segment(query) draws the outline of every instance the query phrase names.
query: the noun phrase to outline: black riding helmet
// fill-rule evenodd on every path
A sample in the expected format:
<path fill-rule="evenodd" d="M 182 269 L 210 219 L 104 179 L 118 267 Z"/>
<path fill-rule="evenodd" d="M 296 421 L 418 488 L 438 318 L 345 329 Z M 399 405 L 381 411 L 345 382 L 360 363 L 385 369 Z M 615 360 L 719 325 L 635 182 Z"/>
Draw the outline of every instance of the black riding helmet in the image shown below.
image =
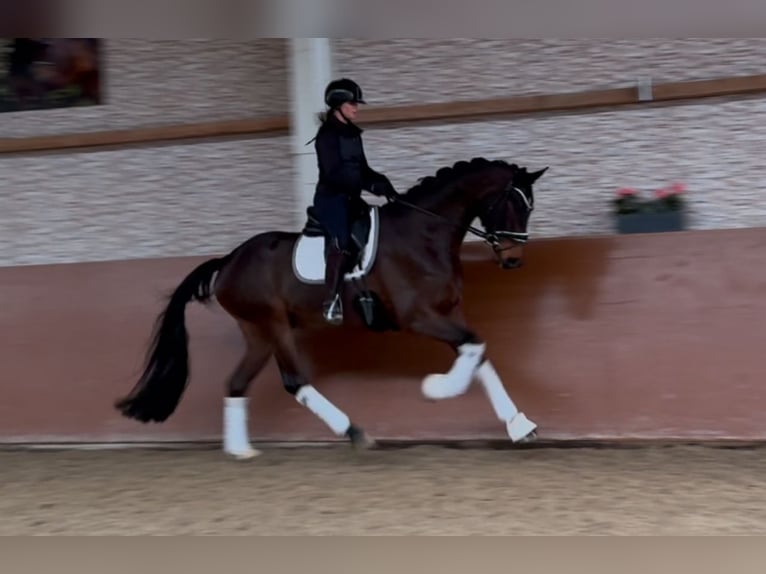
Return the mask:
<path fill-rule="evenodd" d="M 354 81 L 346 78 L 342 78 L 333 81 L 328 84 L 325 90 L 325 102 L 328 107 L 333 110 L 339 108 L 343 103 L 347 102 L 361 104 L 366 104 L 363 95 L 361 87 Z"/>

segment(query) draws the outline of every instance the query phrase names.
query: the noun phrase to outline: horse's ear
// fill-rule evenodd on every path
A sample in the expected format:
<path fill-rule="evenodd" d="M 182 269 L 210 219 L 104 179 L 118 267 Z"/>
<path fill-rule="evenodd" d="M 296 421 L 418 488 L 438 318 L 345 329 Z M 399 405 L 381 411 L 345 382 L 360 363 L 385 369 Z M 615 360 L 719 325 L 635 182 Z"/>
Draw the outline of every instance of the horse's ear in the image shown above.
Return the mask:
<path fill-rule="evenodd" d="M 546 165 L 546 167 L 536 172 L 533 172 L 529 174 L 529 178 L 530 184 L 533 183 L 543 175 L 549 168 Z"/>

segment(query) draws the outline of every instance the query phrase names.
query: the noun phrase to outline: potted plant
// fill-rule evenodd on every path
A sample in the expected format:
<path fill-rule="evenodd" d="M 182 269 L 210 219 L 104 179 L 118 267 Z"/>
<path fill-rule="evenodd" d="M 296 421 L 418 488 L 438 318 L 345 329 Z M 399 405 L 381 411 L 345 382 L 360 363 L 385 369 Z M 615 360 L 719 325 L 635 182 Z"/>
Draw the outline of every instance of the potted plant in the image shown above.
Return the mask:
<path fill-rule="evenodd" d="M 685 228 L 685 203 L 683 195 L 685 188 L 684 184 L 677 183 L 668 187 L 657 190 L 652 199 L 643 199 L 633 188 L 623 188 L 618 191 L 614 204 L 617 229 L 619 233 L 649 233 L 679 231 Z"/>

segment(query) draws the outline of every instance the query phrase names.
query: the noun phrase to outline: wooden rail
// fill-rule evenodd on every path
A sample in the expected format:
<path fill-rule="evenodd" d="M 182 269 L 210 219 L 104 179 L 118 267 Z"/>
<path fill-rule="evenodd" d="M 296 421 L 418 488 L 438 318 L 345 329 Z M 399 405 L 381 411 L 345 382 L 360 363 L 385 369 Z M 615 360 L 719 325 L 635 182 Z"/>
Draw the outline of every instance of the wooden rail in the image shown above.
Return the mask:
<path fill-rule="evenodd" d="M 0 138 L 0 153 L 14 153 L 38 151 L 136 144 L 188 139 L 197 139 L 252 135 L 286 131 L 290 125 L 287 116 L 259 119 L 247 119 L 209 122 L 167 126 L 135 128 L 130 129 L 102 131 L 86 133 L 17 138 Z"/>
<path fill-rule="evenodd" d="M 370 108 L 365 110 L 363 122 L 365 126 L 384 126 L 405 122 L 409 124 L 437 121 L 454 121 L 525 114 L 617 107 L 640 104 L 648 105 L 665 102 L 766 92 L 766 74 L 657 84 L 651 87 L 651 99 L 645 100 L 640 99 L 638 87 L 631 87 L 542 95 L 518 96 L 503 98 Z M 266 135 L 287 133 L 290 127 L 288 115 L 268 118 L 233 120 L 60 135 L 17 138 L 0 138 L 0 154 L 137 144 L 177 140 Z"/>

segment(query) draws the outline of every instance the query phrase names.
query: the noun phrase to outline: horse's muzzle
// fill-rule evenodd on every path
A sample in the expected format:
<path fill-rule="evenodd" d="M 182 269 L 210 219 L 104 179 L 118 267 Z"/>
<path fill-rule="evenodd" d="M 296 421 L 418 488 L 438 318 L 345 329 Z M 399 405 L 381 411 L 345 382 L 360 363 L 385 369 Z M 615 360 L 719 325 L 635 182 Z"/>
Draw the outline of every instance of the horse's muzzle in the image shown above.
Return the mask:
<path fill-rule="evenodd" d="M 523 259 L 516 257 L 511 257 L 507 258 L 503 258 L 501 261 L 501 265 L 502 269 L 516 269 L 522 267 L 523 263 Z"/>
<path fill-rule="evenodd" d="M 523 263 L 523 243 L 510 237 L 501 237 L 498 242 L 494 245 L 495 254 L 497 258 L 499 265 L 502 269 L 516 269 L 521 267 Z"/>

